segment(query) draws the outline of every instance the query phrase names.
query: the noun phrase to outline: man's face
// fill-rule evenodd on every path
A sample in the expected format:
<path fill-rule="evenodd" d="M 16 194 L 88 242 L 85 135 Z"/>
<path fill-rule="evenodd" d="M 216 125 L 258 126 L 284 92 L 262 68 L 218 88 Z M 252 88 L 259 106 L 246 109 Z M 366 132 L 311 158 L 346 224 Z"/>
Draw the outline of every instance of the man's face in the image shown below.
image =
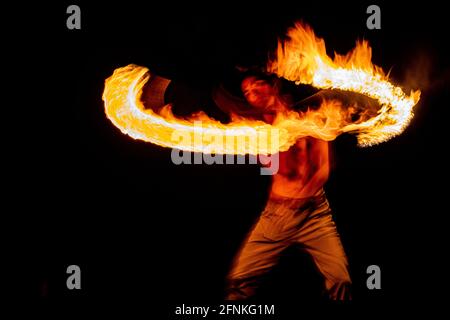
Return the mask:
<path fill-rule="evenodd" d="M 250 104 L 256 108 L 267 110 L 271 108 L 275 104 L 276 94 L 275 89 L 266 81 L 253 76 L 251 76 L 244 79 L 241 84 L 241 88 L 244 95 L 247 100 Z"/>

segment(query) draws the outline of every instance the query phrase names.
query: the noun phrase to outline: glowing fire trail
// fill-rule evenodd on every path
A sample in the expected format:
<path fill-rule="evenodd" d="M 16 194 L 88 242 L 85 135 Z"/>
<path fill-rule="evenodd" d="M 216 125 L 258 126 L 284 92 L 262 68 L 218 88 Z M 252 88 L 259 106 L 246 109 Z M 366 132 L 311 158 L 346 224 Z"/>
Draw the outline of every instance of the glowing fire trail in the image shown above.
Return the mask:
<path fill-rule="evenodd" d="M 106 80 L 106 84 L 103 96 L 107 116 L 122 132 L 134 138 L 154 143 L 161 146 L 181 149 L 186 151 L 227 154 L 270 154 L 275 153 L 279 150 L 278 142 L 287 150 L 289 146 L 286 141 L 286 133 L 278 140 L 276 129 L 261 121 L 238 120 L 226 125 L 211 119 L 203 113 L 198 113 L 189 120 L 179 119 L 173 115 L 168 105 L 158 115 L 149 109 L 145 109 L 141 100 L 142 88 L 151 76 L 147 68 L 132 65 L 115 70 L 113 76 Z M 248 143 L 255 139 L 241 143 L 241 137 L 250 137 L 260 139 L 255 143 Z M 194 125 L 196 121 L 201 122 L 201 126 Z M 269 140 L 275 136 L 273 143 Z"/>
<path fill-rule="evenodd" d="M 378 116 L 357 125 L 349 125 L 343 128 L 342 132 L 359 131 L 358 140 L 359 144 L 363 146 L 371 145 L 385 141 L 392 137 L 401 133 L 409 123 L 413 116 L 413 108 L 419 100 L 421 91 L 414 91 L 408 96 L 399 88 L 389 82 L 382 69 L 372 64 L 372 51 L 367 41 L 358 42 L 354 50 L 344 56 L 336 53 L 333 61 L 326 53 L 325 40 L 317 38 L 310 27 L 298 23 L 288 31 L 289 40 L 283 43 L 279 41 L 276 60 L 268 64 L 268 71 L 297 83 L 310 84 L 318 88 L 326 89 L 330 88 L 357 92 L 378 100 L 381 106 Z"/>
<path fill-rule="evenodd" d="M 177 119 L 172 113 L 169 105 L 165 107 L 157 114 L 151 110 L 145 109 L 141 100 L 142 88 L 152 75 L 147 68 L 132 65 L 117 69 L 111 77 L 106 80 L 103 98 L 107 117 L 124 133 L 135 139 L 146 141 L 162 146 L 197 152 L 227 154 L 272 154 L 278 151 L 285 151 L 300 138 L 310 136 L 329 141 L 334 139 L 343 132 L 356 132 L 360 146 L 368 146 L 385 141 L 402 132 L 413 116 L 412 110 L 419 100 L 420 91 L 413 92 L 408 96 L 398 87 L 389 82 L 382 70 L 371 63 L 371 49 L 366 42 L 357 43 L 357 47 L 346 56 L 336 55 L 334 60 L 327 56 L 324 41 L 317 38 L 309 27 L 298 24 L 288 32 L 289 40 L 279 44 L 276 60 L 269 63 L 267 70 L 296 83 L 310 84 L 319 88 L 330 88 L 358 92 L 375 99 L 380 103 L 381 107 L 376 116 L 355 123 L 349 120 L 349 111 L 344 109 L 338 101 L 324 101 L 318 110 L 310 110 L 302 114 L 292 111 L 278 114 L 276 119 L 272 125 L 260 121 L 236 118 L 229 124 L 223 124 L 210 118 L 204 113 L 195 114 L 189 119 Z M 201 120 L 201 126 L 194 125 Z"/>

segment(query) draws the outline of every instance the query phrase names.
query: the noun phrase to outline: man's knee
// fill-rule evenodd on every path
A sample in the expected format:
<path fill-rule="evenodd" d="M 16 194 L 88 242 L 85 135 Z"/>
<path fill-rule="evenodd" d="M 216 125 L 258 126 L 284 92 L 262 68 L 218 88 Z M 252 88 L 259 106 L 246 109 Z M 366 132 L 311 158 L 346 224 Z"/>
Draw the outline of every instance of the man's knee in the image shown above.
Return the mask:
<path fill-rule="evenodd" d="M 225 300 L 244 300 L 254 296 L 257 287 L 257 283 L 256 279 L 252 278 L 229 278 L 227 281 L 226 293 Z"/>
<path fill-rule="evenodd" d="M 327 279 L 326 284 L 326 290 L 328 295 L 331 300 L 350 300 L 352 299 L 351 290 L 351 282 L 350 278 L 344 277 L 343 278 L 337 279 Z"/>

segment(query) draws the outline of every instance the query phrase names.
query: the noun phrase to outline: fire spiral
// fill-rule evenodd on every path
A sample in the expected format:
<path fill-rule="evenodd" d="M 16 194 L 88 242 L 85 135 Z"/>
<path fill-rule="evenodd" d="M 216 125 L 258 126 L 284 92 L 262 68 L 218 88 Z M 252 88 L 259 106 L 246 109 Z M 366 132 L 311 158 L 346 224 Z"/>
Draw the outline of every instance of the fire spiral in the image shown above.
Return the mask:
<path fill-rule="evenodd" d="M 369 146 L 383 142 L 403 132 L 413 117 L 413 109 L 420 99 L 420 90 L 413 91 L 408 95 L 399 87 L 391 83 L 381 68 L 373 64 L 371 48 L 367 41 L 357 42 L 356 47 L 345 55 L 335 54 L 334 60 L 327 55 L 324 40 L 317 37 L 309 26 L 298 23 L 288 31 L 288 40 L 279 42 L 275 58 L 268 63 L 267 71 L 299 84 L 308 84 L 321 89 L 336 89 L 363 94 L 378 101 L 380 108 L 375 114 L 366 119 L 355 121 L 349 115 L 349 110 L 342 107 L 339 101 L 334 100 L 324 101 L 318 109 L 301 113 L 289 111 L 278 114 L 274 122 L 270 124 L 260 121 L 234 117 L 230 123 L 225 124 L 210 118 L 205 113 L 198 113 L 187 119 L 180 119 L 173 115 L 170 104 L 157 113 L 144 107 L 141 98 L 143 86 L 153 74 L 146 68 L 134 65 L 118 68 L 105 82 L 103 97 L 106 115 L 122 132 L 133 138 L 153 143 L 161 146 L 196 152 L 226 154 L 271 154 L 289 149 L 298 139 L 308 136 L 329 141 L 335 139 L 339 134 L 350 132 L 356 134 L 359 146 Z M 241 137 L 252 137 L 244 141 Z"/>

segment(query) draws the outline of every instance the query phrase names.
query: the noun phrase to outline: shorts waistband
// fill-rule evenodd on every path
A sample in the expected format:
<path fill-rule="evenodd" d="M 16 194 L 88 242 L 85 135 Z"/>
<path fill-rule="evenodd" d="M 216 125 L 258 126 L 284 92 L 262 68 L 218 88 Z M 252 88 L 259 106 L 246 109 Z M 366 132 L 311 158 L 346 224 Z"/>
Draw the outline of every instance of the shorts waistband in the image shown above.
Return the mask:
<path fill-rule="evenodd" d="M 325 198 L 325 192 L 323 188 L 320 188 L 313 196 L 304 198 L 295 198 L 287 197 L 276 195 L 275 197 L 271 196 L 269 199 L 270 202 L 280 204 L 284 204 L 289 206 L 290 207 L 298 207 L 303 205 L 303 204 L 320 201 Z"/>

